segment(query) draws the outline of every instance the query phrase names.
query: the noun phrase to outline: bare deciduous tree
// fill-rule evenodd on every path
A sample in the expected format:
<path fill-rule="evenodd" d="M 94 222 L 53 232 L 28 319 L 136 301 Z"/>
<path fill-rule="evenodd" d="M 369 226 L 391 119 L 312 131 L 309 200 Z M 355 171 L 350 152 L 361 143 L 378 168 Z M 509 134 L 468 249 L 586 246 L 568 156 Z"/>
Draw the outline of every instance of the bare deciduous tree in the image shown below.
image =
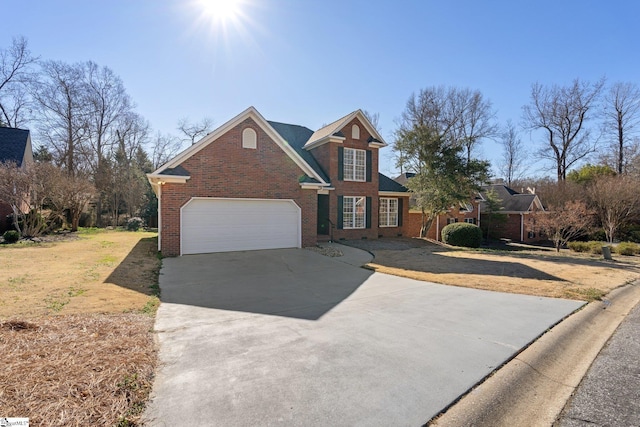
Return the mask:
<path fill-rule="evenodd" d="M 502 159 L 500 170 L 509 186 L 516 180 L 522 178 L 526 170 L 525 164 L 527 153 L 524 145 L 518 134 L 517 130 L 513 123 L 509 120 L 501 136 L 500 142 L 503 148 Z"/>
<path fill-rule="evenodd" d="M 91 200 L 93 200 L 96 194 L 95 186 L 91 182 L 86 174 L 81 172 L 74 175 L 70 175 L 65 171 L 57 168 L 50 173 L 51 184 L 48 189 L 48 200 L 55 211 L 61 215 L 63 211 L 68 211 L 71 231 L 77 231 L 81 214 L 86 208 Z"/>
<path fill-rule="evenodd" d="M 39 109 L 39 134 L 50 146 L 55 159 L 58 164 L 63 166 L 69 175 L 75 175 L 81 167 L 80 157 L 81 145 L 87 136 L 88 128 L 88 113 L 90 109 L 84 81 L 84 72 L 82 63 L 72 65 L 57 61 L 47 61 L 42 64 L 42 77 L 38 83 L 33 85 L 32 94 Z"/>
<path fill-rule="evenodd" d="M 30 208 L 31 194 L 31 190 L 33 179 L 32 168 L 19 167 L 15 162 L 9 162 L 7 163 L 0 163 L 0 200 L 6 203 L 11 207 L 13 214 L 13 225 L 20 234 L 24 236 L 25 230 L 21 228 L 20 223 L 25 217 Z"/>
<path fill-rule="evenodd" d="M 604 83 L 604 79 L 592 84 L 575 79 L 571 85 L 546 87 L 536 82 L 532 87 L 530 104 L 523 106 L 523 117 L 527 127 L 532 131 L 541 130 L 545 135 L 545 144 L 538 152 L 538 156 L 542 159 L 552 161 L 556 169 L 558 181 L 564 181 L 568 170 L 573 165 L 595 151 L 595 145 L 586 126 L 590 116 L 590 112 L 597 102 Z"/>
<path fill-rule="evenodd" d="M 497 128 L 493 121 L 494 115 L 490 102 L 484 98 L 480 92 L 452 87 L 437 86 L 439 87 L 429 87 L 411 96 L 401 117 L 400 129 L 405 130 L 413 126 L 426 126 L 438 134 L 440 139 L 452 145 L 462 147 L 465 152 L 465 158 L 468 163 L 472 160 L 474 150 L 483 139 L 494 136 Z"/>
<path fill-rule="evenodd" d="M 378 133 L 380 133 L 381 129 L 379 125 L 379 113 L 372 113 L 366 110 L 361 111 L 367 119 Z"/>
<path fill-rule="evenodd" d="M 549 211 L 536 213 L 534 215 L 537 227 L 552 241 L 557 252 L 568 242 L 588 233 L 593 224 L 593 218 L 594 212 L 588 208 L 586 203 L 581 200 L 570 200 L 550 207 Z"/>
<path fill-rule="evenodd" d="M 161 134 L 159 131 L 152 140 L 151 143 L 151 151 L 153 167 L 156 169 L 174 157 L 180 150 L 182 146 L 182 141 L 170 134 Z"/>
<path fill-rule="evenodd" d="M 197 139 L 206 135 L 212 130 L 213 126 L 213 120 L 205 117 L 200 121 L 195 122 L 191 123 L 187 118 L 183 118 L 179 120 L 178 125 L 178 130 L 182 132 L 186 136 L 186 140 L 190 142 L 192 146 L 195 143 Z"/>
<path fill-rule="evenodd" d="M 620 227 L 640 218 L 640 193 L 638 190 L 639 185 L 638 181 L 629 176 L 600 176 L 589 186 L 587 192 L 590 203 L 599 218 L 606 235 L 607 241 L 611 243 Z"/>
<path fill-rule="evenodd" d="M 611 152 L 613 159 L 613 165 L 618 174 L 626 173 L 630 161 L 634 155 L 638 154 L 639 148 L 634 138 L 637 134 L 636 130 L 640 121 L 640 90 L 636 84 L 630 83 L 617 82 L 610 87 L 604 98 L 604 117 L 603 130 L 605 134 L 611 142 Z"/>
<path fill-rule="evenodd" d="M 29 106 L 29 99 L 27 89 L 27 84 L 31 81 L 32 75 L 31 66 L 36 62 L 37 58 L 32 56 L 28 48 L 27 40 L 23 37 L 18 37 L 12 39 L 12 45 L 4 50 L 0 50 L 0 124 L 10 127 L 18 127 L 24 124 L 27 120 L 24 110 Z"/>
<path fill-rule="evenodd" d="M 495 122 L 495 115 L 490 101 L 485 99 L 479 90 L 462 89 L 457 92 L 457 98 L 459 114 L 458 138 L 465 150 L 467 163 L 471 161 L 473 152 L 483 139 L 495 137 L 498 128 Z"/>
<path fill-rule="evenodd" d="M 84 78 L 88 103 L 87 120 L 87 138 L 82 150 L 86 163 L 91 167 L 93 179 L 98 195 L 96 202 L 97 217 L 96 226 L 102 227 L 102 211 L 103 201 L 110 186 L 108 157 L 116 142 L 117 125 L 119 120 L 132 111 L 132 103 L 125 89 L 121 79 L 108 67 L 99 67 L 96 63 L 89 61 L 84 66 Z"/>

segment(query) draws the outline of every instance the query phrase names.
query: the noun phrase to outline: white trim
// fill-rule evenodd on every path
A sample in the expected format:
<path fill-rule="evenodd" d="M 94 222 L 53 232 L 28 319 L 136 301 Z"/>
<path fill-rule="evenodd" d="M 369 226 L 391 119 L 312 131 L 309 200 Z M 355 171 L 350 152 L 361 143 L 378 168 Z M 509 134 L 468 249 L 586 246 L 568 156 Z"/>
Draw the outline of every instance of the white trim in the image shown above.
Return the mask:
<path fill-rule="evenodd" d="M 343 140 L 346 139 L 343 137 L 336 137 L 332 134 L 341 130 L 352 120 L 357 117 L 370 135 L 381 142 L 378 143 L 370 143 L 370 147 L 377 147 L 379 148 L 387 146 L 386 142 L 384 140 L 365 116 L 360 108 L 344 117 L 342 120 L 338 121 L 330 132 L 330 136 L 321 138 L 321 139 L 307 142 L 304 147 L 306 149 L 310 149 L 328 142 L 335 142 L 330 140 L 330 138 L 339 138 Z"/>
<path fill-rule="evenodd" d="M 379 190 L 378 195 L 382 197 L 394 197 L 392 196 L 399 197 L 410 197 L 410 194 L 407 192 L 402 192 L 384 191 L 380 191 Z"/>
<path fill-rule="evenodd" d="M 167 175 L 155 174 L 151 173 L 146 175 L 152 184 L 157 184 L 161 185 L 165 183 L 186 183 L 186 181 L 190 179 L 190 176 Z M 152 179 L 155 182 L 151 182 Z"/>
<path fill-rule="evenodd" d="M 321 183 L 326 183 L 322 177 L 285 141 L 254 107 L 250 107 L 216 129 L 163 165 L 151 174 L 153 176 L 160 176 L 164 170 L 177 166 L 203 149 L 223 135 L 250 117 L 296 164 L 301 169 L 309 176 L 315 178 Z"/>
<path fill-rule="evenodd" d="M 185 204 L 180 207 L 180 223 L 179 227 L 180 233 L 180 256 L 183 256 L 183 209 L 190 203 L 195 200 L 213 200 L 236 201 L 275 201 L 290 202 L 296 207 L 298 212 L 297 231 L 297 247 L 301 249 L 302 235 L 302 212 L 300 206 L 292 199 L 276 199 L 254 198 L 235 198 L 213 197 L 191 197 Z"/>
<path fill-rule="evenodd" d="M 310 183 L 309 183 L 304 182 L 299 184 L 302 189 L 315 189 L 319 190 L 321 189 L 328 188 L 330 184 Z"/>
<path fill-rule="evenodd" d="M 333 135 L 329 135 L 320 139 L 309 144 L 305 144 L 303 148 L 308 151 L 319 146 L 329 142 L 332 142 L 342 144 L 345 139 L 346 141 L 346 138 Z"/>

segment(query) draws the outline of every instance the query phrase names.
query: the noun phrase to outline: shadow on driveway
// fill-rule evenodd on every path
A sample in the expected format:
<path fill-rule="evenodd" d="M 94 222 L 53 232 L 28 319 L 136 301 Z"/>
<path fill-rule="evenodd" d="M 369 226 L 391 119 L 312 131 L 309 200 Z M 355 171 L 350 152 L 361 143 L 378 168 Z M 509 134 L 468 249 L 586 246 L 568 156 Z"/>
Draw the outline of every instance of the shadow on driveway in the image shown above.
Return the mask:
<path fill-rule="evenodd" d="M 246 251 L 213 254 L 193 255 L 165 259 L 160 278 L 161 302 L 235 311 L 284 316 L 312 320 L 316 320 L 348 297 L 373 274 L 371 271 L 341 264 L 311 251 L 290 249 Z"/>

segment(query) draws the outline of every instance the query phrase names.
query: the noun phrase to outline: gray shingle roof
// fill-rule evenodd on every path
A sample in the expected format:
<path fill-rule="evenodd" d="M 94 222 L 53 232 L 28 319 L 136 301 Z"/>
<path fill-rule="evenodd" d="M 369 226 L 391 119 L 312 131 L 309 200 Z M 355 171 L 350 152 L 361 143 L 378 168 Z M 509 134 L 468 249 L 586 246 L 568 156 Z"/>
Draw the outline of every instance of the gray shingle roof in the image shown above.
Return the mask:
<path fill-rule="evenodd" d="M 169 168 L 162 171 L 162 175 L 179 176 L 190 176 L 190 174 L 185 168 L 180 165 L 177 166 L 173 168 Z"/>
<path fill-rule="evenodd" d="M 526 194 L 520 193 L 502 184 L 493 184 L 491 185 L 483 186 L 481 193 L 484 198 L 487 198 L 486 193 L 492 190 L 496 193 L 497 197 L 502 200 L 501 205 L 501 211 L 510 212 L 525 212 L 529 211 L 532 204 L 537 196 L 534 194 Z M 481 205 L 481 212 L 485 212 L 486 206 L 483 202 Z"/>
<path fill-rule="evenodd" d="M 303 148 L 306 143 L 314 132 L 304 126 L 288 124 L 271 121 L 267 121 L 283 139 L 288 142 L 291 147 L 320 175 L 325 182 L 329 183 L 329 180 L 325 172 L 312 155 L 312 154 Z"/>
<path fill-rule="evenodd" d="M 415 176 L 415 173 L 409 172 L 404 172 L 393 180 L 402 185 L 406 184 L 407 181 L 411 178 Z"/>
<path fill-rule="evenodd" d="M 396 181 L 388 177 L 381 173 L 379 173 L 379 191 L 398 192 L 408 192 L 407 188 L 402 185 Z"/>
<path fill-rule="evenodd" d="M 27 144 L 29 134 L 28 130 L 14 128 L 0 127 L 0 162 L 14 162 L 19 166 L 21 166 Z"/>

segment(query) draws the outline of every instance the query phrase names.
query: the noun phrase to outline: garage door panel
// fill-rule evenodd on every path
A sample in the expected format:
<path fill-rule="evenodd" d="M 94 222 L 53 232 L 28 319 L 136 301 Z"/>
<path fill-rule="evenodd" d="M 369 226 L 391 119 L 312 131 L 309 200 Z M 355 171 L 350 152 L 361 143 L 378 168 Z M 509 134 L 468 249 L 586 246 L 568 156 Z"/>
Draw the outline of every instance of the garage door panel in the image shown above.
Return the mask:
<path fill-rule="evenodd" d="M 300 247 L 300 209 L 292 200 L 265 200 L 211 199 L 193 199 L 181 209 L 182 254 L 188 254 L 230 251 Z"/>

